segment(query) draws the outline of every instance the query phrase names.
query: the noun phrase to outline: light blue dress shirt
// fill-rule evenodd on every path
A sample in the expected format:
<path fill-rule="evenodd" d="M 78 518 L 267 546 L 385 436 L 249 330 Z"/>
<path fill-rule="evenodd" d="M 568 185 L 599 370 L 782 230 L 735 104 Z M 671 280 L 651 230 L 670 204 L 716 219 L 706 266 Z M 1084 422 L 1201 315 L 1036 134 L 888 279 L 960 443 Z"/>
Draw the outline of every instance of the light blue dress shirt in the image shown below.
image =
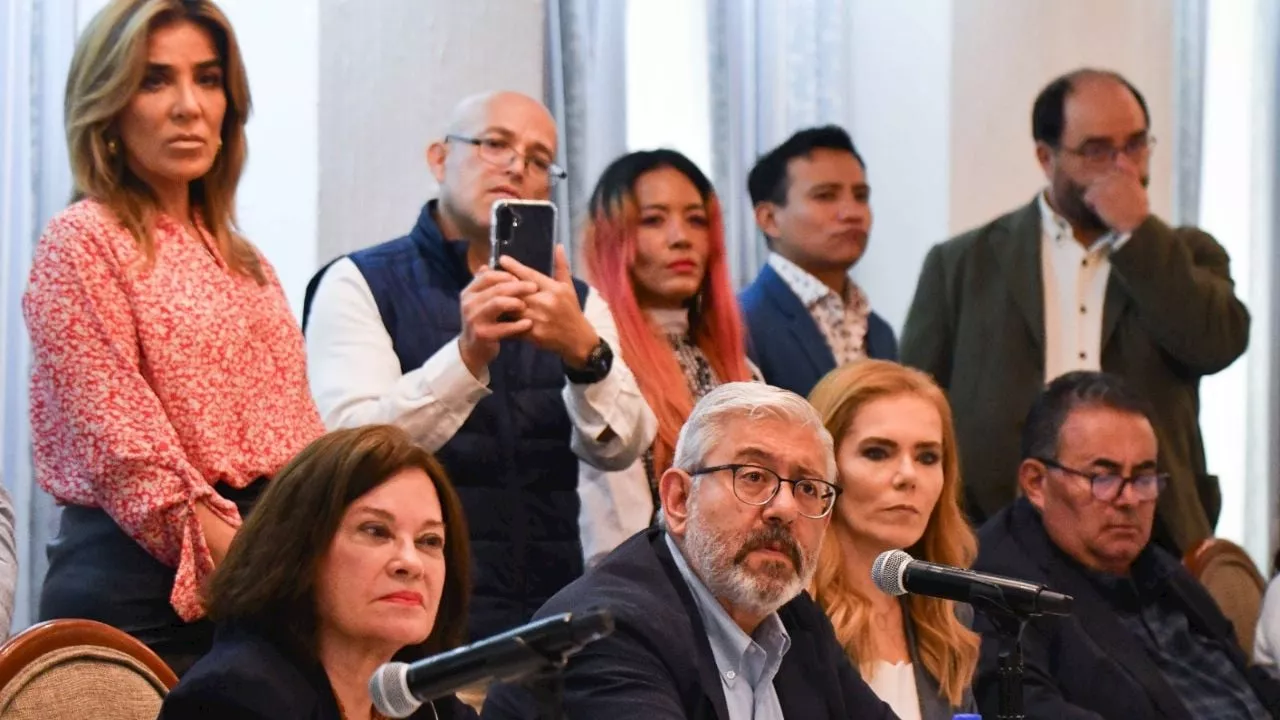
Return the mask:
<path fill-rule="evenodd" d="M 680 550 L 668 533 L 665 538 L 678 569 L 690 590 L 704 625 L 723 688 L 730 720 L 785 720 L 773 682 L 782 660 L 790 645 L 790 638 L 776 612 L 766 617 L 750 636 L 740 628 L 687 564 Z"/>

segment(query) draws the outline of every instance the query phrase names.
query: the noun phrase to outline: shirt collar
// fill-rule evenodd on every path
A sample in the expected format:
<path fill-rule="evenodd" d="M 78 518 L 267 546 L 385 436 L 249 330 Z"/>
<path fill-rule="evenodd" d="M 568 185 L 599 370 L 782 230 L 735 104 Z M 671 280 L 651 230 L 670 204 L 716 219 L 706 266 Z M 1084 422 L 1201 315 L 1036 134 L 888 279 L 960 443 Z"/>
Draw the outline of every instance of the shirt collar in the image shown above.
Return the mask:
<path fill-rule="evenodd" d="M 1069 222 L 1053 209 L 1047 200 L 1048 188 L 1037 195 L 1038 205 L 1041 217 L 1043 234 L 1056 245 L 1076 242 L 1074 231 Z M 1113 231 L 1109 231 L 1100 237 L 1087 249 L 1089 253 L 1118 250 L 1129 238 L 1130 233 L 1120 234 Z"/>
<path fill-rule="evenodd" d="M 666 335 L 684 336 L 689 333 L 689 312 L 688 308 L 672 309 L 655 309 L 644 310 L 647 317 Z"/>
<path fill-rule="evenodd" d="M 790 637 L 776 612 L 769 614 L 752 635 L 747 635 L 733 620 L 724 608 L 688 565 L 681 551 L 669 533 L 663 533 L 678 570 L 690 589 L 707 633 L 708 639 L 722 682 L 731 687 L 740 679 L 756 687 L 763 681 L 771 681 L 790 645 Z M 754 646 L 764 653 L 765 661 L 753 673 L 747 662 L 748 651 Z"/>
<path fill-rule="evenodd" d="M 808 309 L 828 296 L 832 296 L 842 301 L 846 299 L 835 292 L 823 282 L 793 262 L 777 253 L 771 253 L 767 261 Z M 849 286 L 853 284 L 851 280 L 846 279 L 846 288 L 845 295 L 849 294 Z"/>

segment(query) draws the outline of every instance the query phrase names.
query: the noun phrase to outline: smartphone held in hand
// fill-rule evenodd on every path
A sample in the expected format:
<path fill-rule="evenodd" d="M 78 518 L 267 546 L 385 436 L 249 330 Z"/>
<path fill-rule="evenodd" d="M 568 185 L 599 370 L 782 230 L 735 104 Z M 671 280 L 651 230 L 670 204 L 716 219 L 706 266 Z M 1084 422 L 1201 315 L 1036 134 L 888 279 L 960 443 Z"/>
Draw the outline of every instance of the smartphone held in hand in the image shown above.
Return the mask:
<path fill-rule="evenodd" d="M 549 201 L 504 199 L 495 202 L 491 209 L 491 227 L 490 231 L 491 249 L 490 267 L 498 268 L 500 257 L 509 256 L 530 268 L 550 277 L 554 274 L 554 253 L 556 222 L 556 206 Z"/>

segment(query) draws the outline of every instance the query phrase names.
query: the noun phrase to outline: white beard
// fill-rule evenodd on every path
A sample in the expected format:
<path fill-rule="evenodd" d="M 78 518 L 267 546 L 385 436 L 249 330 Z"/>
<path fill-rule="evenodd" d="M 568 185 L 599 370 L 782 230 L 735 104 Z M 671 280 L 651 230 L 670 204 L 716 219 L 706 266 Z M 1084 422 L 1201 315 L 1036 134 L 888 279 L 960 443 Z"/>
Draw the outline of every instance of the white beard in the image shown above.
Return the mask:
<path fill-rule="evenodd" d="M 765 562 L 759 570 L 753 571 L 744 564 L 735 561 L 735 557 L 746 542 L 748 534 L 719 538 L 709 531 L 699 514 L 696 500 L 691 497 L 682 551 L 688 564 L 701 579 L 714 596 L 736 608 L 761 616 L 769 615 L 799 595 L 810 583 L 816 568 L 815 556 L 807 556 L 800 547 L 801 560 L 799 573 L 790 562 L 776 561 Z"/>

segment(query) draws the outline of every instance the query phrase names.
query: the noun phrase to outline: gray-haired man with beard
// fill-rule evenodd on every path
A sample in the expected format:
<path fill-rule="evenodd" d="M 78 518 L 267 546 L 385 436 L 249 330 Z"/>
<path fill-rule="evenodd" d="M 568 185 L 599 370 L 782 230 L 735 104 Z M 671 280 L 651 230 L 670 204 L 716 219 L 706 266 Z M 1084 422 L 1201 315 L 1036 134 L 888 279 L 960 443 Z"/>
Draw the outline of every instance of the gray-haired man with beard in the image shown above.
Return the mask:
<path fill-rule="evenodd" d="M 683 720 L 690 718 L 741 720 L 893 718 L 892 712 L 861 679 L 837 641 L 828 619 L 803 590 L 811 580 L 832 508 L 839 497 L 832 440 L 813 408 L 797 394 L 759 383 L 727 383 L 707 394 L 695 407 L 678 438 L 673 467 L 662 474 L 659 489 L 665 526 L 634 535 L 593 569 L 549 600 L 535 617 L 607 607 L 615 615 L 616 631 L 573 656 L 562 674 L 565 717 L 619 720 Z M 537 718 L 535 704 L 523 688 L 503 685 L 490 692 L 482 716 L 487 720 Z"/>

